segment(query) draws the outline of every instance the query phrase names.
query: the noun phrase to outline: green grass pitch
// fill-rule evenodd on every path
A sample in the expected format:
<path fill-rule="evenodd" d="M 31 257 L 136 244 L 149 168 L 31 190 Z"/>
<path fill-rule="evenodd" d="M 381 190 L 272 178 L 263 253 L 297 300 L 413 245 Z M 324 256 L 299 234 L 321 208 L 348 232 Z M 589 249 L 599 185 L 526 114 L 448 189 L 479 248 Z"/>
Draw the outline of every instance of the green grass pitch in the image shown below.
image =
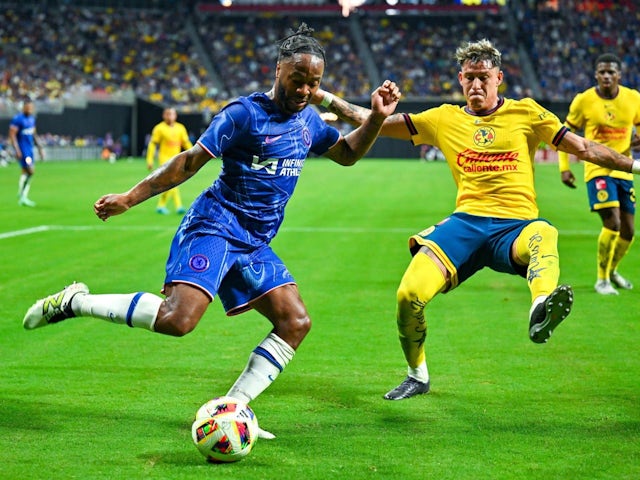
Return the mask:
<path fill-rule="evenodd" d="M 17 207 L 16 194 L 19 168 L 14 164 L 0 170 L 0 366 L 0 478 L 15 479 L 440 479 L 640 479 L 640 388 L 639 245 L 635 245 L 620 268 L 638 287 L 613 298 L 595 295 L 595 245 L 600 220 L 588 212 L 584 183 L 575 191 L 562 186 L 555 165 L 539 165 L 536 172 L 541 214 L 560 229 L 561 280 L 575 287 L 574 312 L 544 346 L 528 340 L 529 292 L 523 279 L 484 270 L 450 294 L 439 296 L 429 305 L 427 350 L 433 393 L 401 402 L 383 401 L 382 394 L 402 380 L 406 372 L 395 329 L 395 290 L 409 259 L 407 237 L 447 216 L 454 208 L 455 190 L 446 165 L 415 160 L 366 160 L 348 169 L 318 158 L 308 160 L 274 247 L 294 275 L 315 325 L 288 368 L 252 405 L 263 427 L 278 435 L 275 441 L 259 441 L 248 458 L 234 465 L 208 465 L 190 442 L 190 425 L 195 410 L 208 399 L 225 393 L 244 366 L 249 353 L 269 331 L 269 323 L 254 312 L 228 319 L 215 301 L 193 334 L 177 339 L 82 318 L 27 333 L 20 324 L 25 311 L 37 299 L 75 280 L 86 282 L 95 293 L 160 292 L 169 244 L 180 217 L 155 214 L 155 198 L 103 224 L 93 215 L 92 204 L 103 193 L 124 191 L 146 174 L 144 161 L 39 163 L 30 194 L 38 208 Z M 219 162 L 213 161 L 181 188 L 187 205 L 218 175 Z"/>

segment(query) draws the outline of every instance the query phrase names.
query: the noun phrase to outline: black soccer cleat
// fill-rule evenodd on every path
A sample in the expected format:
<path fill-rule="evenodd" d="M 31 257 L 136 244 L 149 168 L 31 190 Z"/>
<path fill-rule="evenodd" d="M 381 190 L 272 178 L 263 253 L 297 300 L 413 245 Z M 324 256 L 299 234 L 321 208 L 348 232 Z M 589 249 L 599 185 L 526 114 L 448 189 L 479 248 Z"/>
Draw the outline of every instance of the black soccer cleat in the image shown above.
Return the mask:
<path fill-rule="evenodd" d="M 418 380 L 408 375 L 405 380 L 396 388 L 386 393 L 382 398 L 389 400 L 403 400 L 417 395 L 429 393 L 430 388 L 430 382 L 428 381 L 425 383 Z"/>
<path fill-rule="evenodd" d="M 530 316 L 529 335 L 531 340 L 535 343 L 545 343 L 549 338 L 557 326 L 570 314 L 573 301 L 573 292 L 571 286 L 567 285 L 560 285 L 541 303 L 535 307 Z"/>

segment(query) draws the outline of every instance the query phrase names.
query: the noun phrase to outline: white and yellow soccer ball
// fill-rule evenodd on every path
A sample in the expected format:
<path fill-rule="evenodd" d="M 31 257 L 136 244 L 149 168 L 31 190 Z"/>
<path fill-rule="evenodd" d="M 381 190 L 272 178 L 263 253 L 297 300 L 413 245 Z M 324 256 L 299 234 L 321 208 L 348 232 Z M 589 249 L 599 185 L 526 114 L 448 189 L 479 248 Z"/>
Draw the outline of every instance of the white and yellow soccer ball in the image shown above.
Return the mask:
<path fill-rule="evenodd" d="M 207 402 L 199 408 L 192 426 L 192 436 L 194 444 L 200 452 L 210 463 L 226 463 L 239 461 L 248 455 L 257 441 L 259 429 L 257 418 L 249 405 L 231 397 L 224 396 L 215 398 Z"/>

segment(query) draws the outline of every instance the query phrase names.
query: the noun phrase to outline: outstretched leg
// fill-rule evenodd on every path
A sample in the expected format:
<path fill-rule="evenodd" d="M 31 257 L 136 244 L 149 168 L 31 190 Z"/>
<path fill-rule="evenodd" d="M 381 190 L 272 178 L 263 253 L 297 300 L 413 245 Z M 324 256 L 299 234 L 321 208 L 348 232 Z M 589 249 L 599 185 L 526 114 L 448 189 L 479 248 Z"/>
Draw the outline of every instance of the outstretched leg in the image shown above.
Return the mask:
<path fill-rule="evenodd" d="M 512 250 L 516 263 L 527 265 L 527 280 L 531 294 L 532 304 L 529 317 L 530 321 L 529 330 L 530 339 L 536 343 L 542 343 L 546 342 L 556 327 L 569 315 L 573 301 L 573 293 L 571 287 L 567 285 L 558 286 L 560 272 L 558 251 L 557 247 L 558 233 L 555 227 L 543 221 L 535 221 L 525 227 L 514 243 Z"/>
<path fill-rule="evenodd" d="M 164 300 L 156 295 L 144 292 L 125 294 L 110 294 L 92 295 L 84 283 L 74 283 L 61 291 L 37 301 L 27 312 L 22 323 L 25 329 L 34 329 L 74 317 L 91 317 L 118 324 L 141 328 L 173 336 L 182 336 L 193 330 L 208 307 L 210 299 L 202 290 L 186 284 L 167 285 L 165 289 L 166 296 Z"/>
<path fill-rule="evenodd" d="M 427 304 L 435 295 L 443 290 L 447 283 L 444 267 L 438 260 L 430 256 L 424 246 L 413 258 L 404 274 L 397 292 L 397 324 L 400 342 L 408 367 L 408 376 L 398 387 L 385 394 L 384 398 L 390 400 L 400 400 L 419 394 L 428 393 L 430 384 L 424 348 L 427 332 L 427 327 L 424 310 Z"/>

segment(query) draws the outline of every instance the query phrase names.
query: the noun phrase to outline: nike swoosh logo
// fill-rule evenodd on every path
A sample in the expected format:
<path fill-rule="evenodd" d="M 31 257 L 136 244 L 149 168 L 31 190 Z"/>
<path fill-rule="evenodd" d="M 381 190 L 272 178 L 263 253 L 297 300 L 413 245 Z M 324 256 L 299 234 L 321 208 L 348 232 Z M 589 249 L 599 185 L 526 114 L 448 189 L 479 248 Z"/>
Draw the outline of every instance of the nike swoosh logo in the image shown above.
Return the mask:
<path fill-rule="evenodd" d="M 274 137 L 267 136 L 265 139 L 265 143 L 267 144 L 271 144 L 275 142 L 281 138 L 282 136 L 283 135 L 279 135 Z"/>

